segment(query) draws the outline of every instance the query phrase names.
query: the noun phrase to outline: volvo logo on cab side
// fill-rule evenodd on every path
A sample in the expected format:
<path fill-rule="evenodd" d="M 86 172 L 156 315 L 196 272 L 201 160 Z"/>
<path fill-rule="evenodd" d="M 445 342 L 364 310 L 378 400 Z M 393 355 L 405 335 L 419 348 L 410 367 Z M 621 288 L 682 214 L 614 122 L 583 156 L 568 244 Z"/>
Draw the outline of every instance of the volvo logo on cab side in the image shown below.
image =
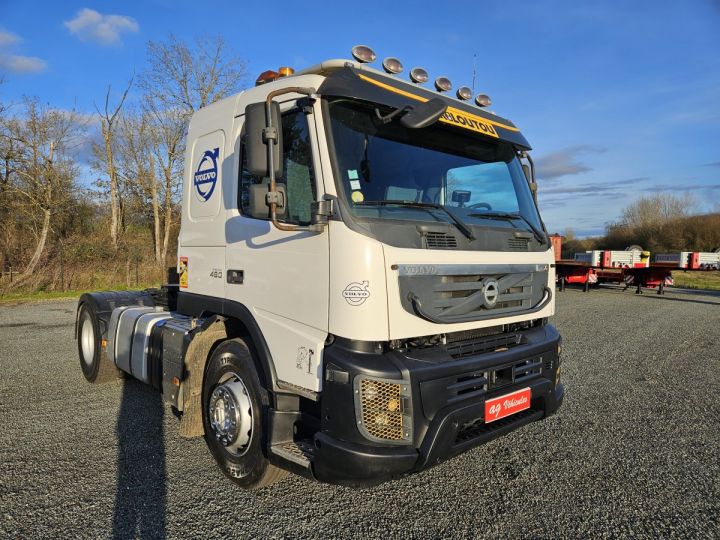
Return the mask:
<path fill-rule="evenodd" d="M 209 200 L 213 193 L 217 182 L 218 172 L 218 167 L 217 162 L 219 155 L 219 147 L 214 149 L 205 151 L 198 165 L 194 174 L 194 183 L 197 195 L 202 203 Z"/>
<path fill-rule="evenodd" d="M 342 293 L 343 296 L 348 303 L 353 306 L 358 306 L 363 304 L 370 296 L 369 285 L 369 281 L 364 281 L 360 282 L 349 283 Z"/>

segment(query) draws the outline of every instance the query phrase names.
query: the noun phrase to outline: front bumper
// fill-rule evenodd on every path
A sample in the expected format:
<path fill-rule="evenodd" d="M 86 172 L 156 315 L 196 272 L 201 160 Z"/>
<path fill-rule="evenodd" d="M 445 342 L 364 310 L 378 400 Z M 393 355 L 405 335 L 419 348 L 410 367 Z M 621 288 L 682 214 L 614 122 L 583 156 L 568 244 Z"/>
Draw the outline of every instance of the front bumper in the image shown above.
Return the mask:
<path fill-rule="evenodd" d="M 457 359 L 450 356 L 445 346 L 403 351 L 380 352 L 375 344 L 351 342 L 337 343 L 325 350 L 325 381 L 322 397 L 322 428 L 315 436 L 314 477 L 320 481 L 354 486 L 371 485 L 425 469 L 531 422 L 552 415 L 562 404 L 565 387 L 557 382 L 559 334 L 553 326 L 547 325 L 523 331 L 520 344 L 504 350 L 467 355 Z M 359 375 L 406 381 L 412 388 L 413 436 L 409 444 L 371 442 L 362 435 L 355 423 L 355 399 L 353 393 L 353 380 Z M 485 400 L 529 387 L 532 395 L 530 408 L 492 423 L 484 423 Z M 485 385 L 485 389 L 462 393 L 455 392 L 459 382 L 480 374 L 517 372 L 514 366 L 529 365 L 532 359 L 533 370 L 523 368 L 521 376 L 514 376 L 504 384 Z"/>

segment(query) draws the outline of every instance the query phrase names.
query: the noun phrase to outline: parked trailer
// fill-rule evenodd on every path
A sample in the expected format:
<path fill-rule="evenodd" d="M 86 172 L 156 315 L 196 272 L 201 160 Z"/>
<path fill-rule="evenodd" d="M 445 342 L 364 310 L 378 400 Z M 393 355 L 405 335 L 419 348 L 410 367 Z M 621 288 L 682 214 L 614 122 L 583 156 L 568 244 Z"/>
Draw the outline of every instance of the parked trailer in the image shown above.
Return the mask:
<path fill-rule="evenodd" d="M 653 264 L 657 266 L 667 266 L 677 268 L 696 270 L 720 270 L 720 253 L 716 252 L 690 252 L 684 251 L 677 253 L 667 253 L 654 255 L 653 260 Z"/>
<path fill-rule="evenodd" d="M 606 283 L 615 283 L 624 285 L 624 290 L 635 285 L 637 294 L 642 294 L 642 287 L 657 288 L 658 294 L 664 294 L 665 287 L 673 285 L 672 268 L 679 267 L 680 260 L 695 261 L 703 260 L 704 266 L 693 267 L 691 262 L 687 269 L 700 270 L 711 270 L 714 258 L 693 257 L 693 252 L 684 252 L 680 254 L 666 254 L 661 257 L 661 262 L 656 262 L 658 258 L 652 258 L 651 253 L 633 245 L 624 251 L 612 250 L 591 250 L 581 253 L 575 253 L 572 260 L 562 259 L 560 255 L 562 244 L 562 237 L 553 234 L 552 239 L 556 257 L 556 277 L 560 290 L 564 290 L 566 284 L 581 284 L 588 293 L 591 285 Z M 705 255 L 718 255 L 716 252 Z"/>

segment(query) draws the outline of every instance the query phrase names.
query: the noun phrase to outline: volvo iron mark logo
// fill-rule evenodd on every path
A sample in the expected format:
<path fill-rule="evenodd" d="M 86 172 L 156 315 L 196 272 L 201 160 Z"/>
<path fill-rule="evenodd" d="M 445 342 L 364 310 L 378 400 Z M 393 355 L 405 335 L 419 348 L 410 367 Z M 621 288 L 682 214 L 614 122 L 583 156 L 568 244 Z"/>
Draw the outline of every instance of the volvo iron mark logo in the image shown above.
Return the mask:
<path fill-rule="evenodd" d="M 493 308 L 496 304 L 499 296 L 499 284 L 497 280 L 493 279 L 489 279 L 484 282 L 482 290 L 484 299 L 484 306 L 489 309 Z"/>
<path fill-rule="evenodd" d="M 197 195 L 202 203 L 209 200 L 213 193 L 217 182 L 218 172 L 218 166 L 217 162 L 219 155 L 219 147 L 212 150 L 206 150 L 202 156 L 194 174 L 194 183 Z"/>

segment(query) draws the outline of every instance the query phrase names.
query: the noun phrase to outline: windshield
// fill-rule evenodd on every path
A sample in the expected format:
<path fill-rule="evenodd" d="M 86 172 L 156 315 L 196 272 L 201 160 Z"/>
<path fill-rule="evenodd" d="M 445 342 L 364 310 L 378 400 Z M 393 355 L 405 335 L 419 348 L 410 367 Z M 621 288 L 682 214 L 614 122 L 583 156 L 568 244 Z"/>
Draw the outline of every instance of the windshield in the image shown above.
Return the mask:
<path fill-rule="evenodd" d="M 453 215 L 469 226 L 510 227 L 541 230 L 542 225 L 520 163 L 512 146 L 502 142 L 486 141 L 438 124 L 422 129 L 406 129 L 397 120 L 385 123 L 379 117 L 389 113 L 390 109 L 377 110 L 373 107 L 342 98 L 328 104 L 338 177 L 338 191 L 356 218 L 425 221 L 452 221 Z"/>

